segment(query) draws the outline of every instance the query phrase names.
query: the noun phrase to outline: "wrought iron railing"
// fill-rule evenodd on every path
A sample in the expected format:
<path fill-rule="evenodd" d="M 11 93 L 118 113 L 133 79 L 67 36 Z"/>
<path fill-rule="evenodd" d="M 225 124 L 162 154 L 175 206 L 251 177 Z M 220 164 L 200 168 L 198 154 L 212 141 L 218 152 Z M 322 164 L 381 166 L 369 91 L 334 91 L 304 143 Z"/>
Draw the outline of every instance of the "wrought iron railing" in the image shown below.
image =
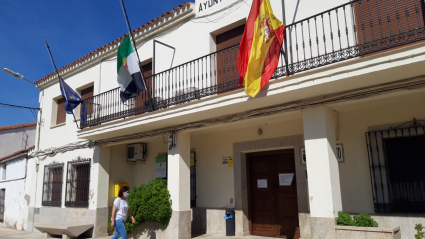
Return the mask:
<path fill-rule="evenodd" d="M 378 52 L 425 39 L 424 12 L 424 0 L 355 0 L 344 4 L 288 25 L 285 32 L 285 41 L 278 67 L 274 73 L 273 78 L 289 75 L 357 57 L 362 57 Z M 218 94 L 240 88 L 238 84 L 238 74 L 236 65 L 239 45 L 235 45 L 228 48 L 204 56 L 154 75 L 146 79 L 150 94 L 145 90 L 138 98 L 122 103 L 119 96 L 119 88 L 100 94 L 85 100 L 86 110 L 87 119 L 81 123 L 81 128 L 94 126 L 103 123 L 181 104 L 208 96 Z"/>
<path fill-rule="evenodd" d="M 90 177 L 91 159 L 79 158 L 68 162 L 67 172 L 66 187 L 66 195 L 65 206 L 70 207 L 89 207 L 89 195 Z"/>
<path fill-rule="evenodd" d="M 389 130 L 366 132 L 366 138 L 369 160 L 370 173 L 374 202 L 375 212 L 380 213 L 425 213 L 425 174 L 422 172 L 425 167 L 425 150 L 423 146 L 425 143 L 425 121 L 408 122 L 398 127 L 387 129 Z"/>

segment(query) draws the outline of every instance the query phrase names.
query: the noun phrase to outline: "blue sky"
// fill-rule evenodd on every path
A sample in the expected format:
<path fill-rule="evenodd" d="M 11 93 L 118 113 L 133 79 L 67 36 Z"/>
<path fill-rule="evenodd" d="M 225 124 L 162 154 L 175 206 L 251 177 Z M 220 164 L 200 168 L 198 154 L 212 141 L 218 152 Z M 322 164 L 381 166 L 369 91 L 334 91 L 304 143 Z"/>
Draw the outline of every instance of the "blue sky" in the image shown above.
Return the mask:
<path fill-rule="evenodd" d="M 127 33 L 126 27 L 119 0 L 10 0 L 1 0 L 0 11 L 0 103 L 19 105 L 33 107 L 38 107 L 38 89 L 29 83 L 14 77 L 4 72 L 2 68 L 8 68 L 23 75 L 31 81 L 37 81 L 53 71 L 49 56 L 45 46 L 44 39 L 46 38 L 50 46 L 58 68 L 64 66 Z M 124 0 L 132 29 L 136 28 L 185 2 L 176 0 L 158 0 L 154 1 L 140 0 Z M 37 121 L 29 110 L 4 107 L 0 107 L 0 126 L 11 125 Z"/>

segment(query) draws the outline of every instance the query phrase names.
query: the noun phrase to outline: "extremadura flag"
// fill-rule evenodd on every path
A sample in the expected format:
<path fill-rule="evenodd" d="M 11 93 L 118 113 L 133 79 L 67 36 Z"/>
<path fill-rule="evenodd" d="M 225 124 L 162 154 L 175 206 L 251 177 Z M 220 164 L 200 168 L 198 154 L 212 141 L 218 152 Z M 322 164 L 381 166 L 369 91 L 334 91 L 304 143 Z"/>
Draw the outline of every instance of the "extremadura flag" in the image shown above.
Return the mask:
<path fill-rule="evenodd" d="M 117 56 L 117 63 L 118 83 L 120 87 L 121 91 L 120 97 L 123 102 L 131 98 L 139 97 L 139 91 L 146 90 L 146 86 L 138 64 L 138 59 L 136 53 L 133 48 L 129 35 L 127 35 L 119 46 Z"/>
<path fill-rule="evenodd" d="M 268 82 L 273 75 L 277 67 L 284 36 L 285 29 L 285 25 L 274 16 L 269 0 L 253 0 L 252 6 L 248 18 L 240 45 L 237 64 L 239 76 L 239 85 L 245 85 L 245 92 L 252 97 L 255 97 L 258 93 Z"/>

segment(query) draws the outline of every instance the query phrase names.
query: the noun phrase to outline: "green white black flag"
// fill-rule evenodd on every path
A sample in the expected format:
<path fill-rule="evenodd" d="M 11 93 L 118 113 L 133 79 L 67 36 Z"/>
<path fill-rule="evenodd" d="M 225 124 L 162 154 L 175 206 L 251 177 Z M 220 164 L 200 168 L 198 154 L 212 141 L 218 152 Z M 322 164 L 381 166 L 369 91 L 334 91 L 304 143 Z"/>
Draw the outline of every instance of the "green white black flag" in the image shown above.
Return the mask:
<path fill-rule="evenodd" d="M 117 72 L 118 76 L 117 80 L 121 90 L 121 99 L 123 102 L 131 98 L 139 97 L 139 92 L 147 89 L 142 75 L 138 63 L 138 59 L 135 51 L 131 43 L 129 35 L 124 38 L 118 49 L 117 60 Z"/>

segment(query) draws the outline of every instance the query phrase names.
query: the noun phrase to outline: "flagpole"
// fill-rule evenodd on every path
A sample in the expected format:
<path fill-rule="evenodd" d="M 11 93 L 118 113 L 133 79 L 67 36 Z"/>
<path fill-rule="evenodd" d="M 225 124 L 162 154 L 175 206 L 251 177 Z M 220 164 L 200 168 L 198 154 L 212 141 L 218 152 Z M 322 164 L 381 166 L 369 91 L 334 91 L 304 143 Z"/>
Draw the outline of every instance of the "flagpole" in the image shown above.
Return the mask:
<path fill-rule="evenodd" d="M 120 1 L 122 8 L 123 13 L 125 18 L 127 27 L 128 29 L 129 35 L 132 41 L 138 60 L 138 64 L 140 71 L 142 75 L 143 83 L 145 87 L 145 88 L 148 92 L 148 96 L 151 103 L 152 109 L 153 110 L 154 110 L 153 99 L 151 95 L 150 91 L 146 84 L 144 74 L 144 72 L 140 65 L 140 60 L 136 45 L 135 39 L 134 39 L 130 25 L 128 18 L 123 0 L 120 0 Z M 152 74 L 152 85 L 154 82 L 154 77 Z"/>
<path fill-rule="evenodd" d="M 60 79 L 62 78 L 60 76 L 58 70 L 55 63 L 49 46 L 46 39 L 45 38 L 46 46 L 47 47 L 51 60 L 51 61 L 56 72 L 58 76 L 59 84 L 60 84 L 62 89 L 64 89 L 64 88 Z M 80 128 L 77 123 L 77 121 L 73 112 L 72 110 L 72 112 L 76 125 L 79 130 Z M 63 94 L 65 98 L 66 101 L 68 101 L 66 94 Z"/>

